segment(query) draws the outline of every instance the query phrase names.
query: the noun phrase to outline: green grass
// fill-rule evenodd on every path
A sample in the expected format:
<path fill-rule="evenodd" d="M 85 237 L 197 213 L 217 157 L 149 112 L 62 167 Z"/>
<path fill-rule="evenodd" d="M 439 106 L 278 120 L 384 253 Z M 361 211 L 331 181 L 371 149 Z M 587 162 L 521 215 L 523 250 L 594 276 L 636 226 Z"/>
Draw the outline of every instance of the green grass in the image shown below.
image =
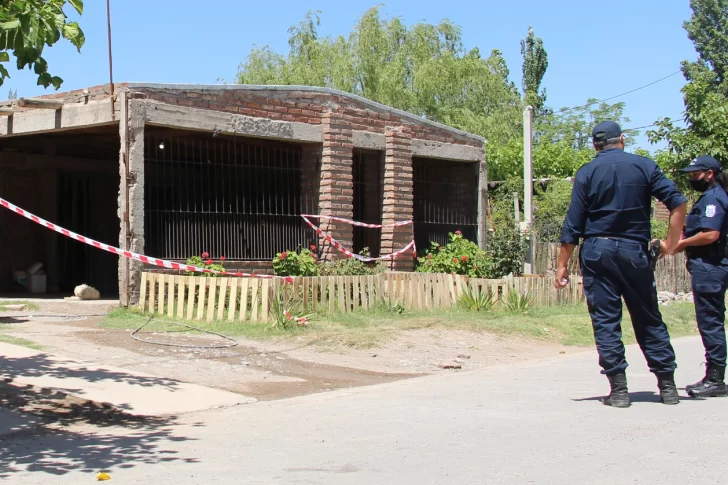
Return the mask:
<path fill-rule="evenodd" d="M 0 304 L 0 311 L 7 311 L 7 306 L 14 305 L 25 305 L 27 310 L 35 311 L 39 310 L 39 306 L 35 304 L 25 301 L 2 301 Z"/>
<path fill-rule="evenodd" d="M 364 349 L 376 347 L 396 336 L 398 332 L 417 329 L 446 329 L 463 330 L 547 341 L 573 346 L 593 346 L 592 326 L 585 305 L 548 307 L 536 307 L 525 314 L 515 314 L 500 310 L 488 312 L 469 312 L 462 310 L 396 313 L 383 305 L 373 309 L 345 314 L 323 314 L 315 315 L 308 328 L 282 332 L 270 328 L 270 324 L 231 322 L 185 322 L 198 328 L 250 339 L 295 339 L 323 347 L 346 347 Z M 697 334 L 693 304 L 676 304 L 660 308 L 673 338 Z M 134 329 L 144 324 L 148 317 L 140 312 L 118 309 L 107 316 L 101 324 L 104 328 Z M 143 331 L 190 331 L 181 327 L 154 320 Z M 624 341 L 629 344 L 635 341 L 628 313 L 625 309 L 623 323 Z"/>
<path fill-rule="evenodd" d="M 42 346 L 31 341 L 24 339 L 10 336 L 0 333 L 0 342 L 14 345 L 21 346 L 36 350 L 43 350 Z"/>

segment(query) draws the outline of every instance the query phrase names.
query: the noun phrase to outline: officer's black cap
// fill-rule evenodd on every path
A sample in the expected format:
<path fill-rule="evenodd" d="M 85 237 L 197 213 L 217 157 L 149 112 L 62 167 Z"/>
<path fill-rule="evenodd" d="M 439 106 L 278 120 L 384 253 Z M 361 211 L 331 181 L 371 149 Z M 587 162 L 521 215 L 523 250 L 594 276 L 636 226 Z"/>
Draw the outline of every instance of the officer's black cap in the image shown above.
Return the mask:
<path fill-rule="evenodd" d="M 719 162 L 714 158 L 710 156 L 700 156 L 691 162 L 687 167 L 680 169 L 681 172 L 687 172 L 706 171 L 711 170 L 715 173 L 718 173 L 722 171 L 722 168 Z"/>
<path fill-rule="evenodd" d="M 592 131 L 592 135 L 593 141 L 598 142 L 605 141 L 614 138 L 618 138 L 622 134 L 622 130 L 620 126 L 615 122 L 611 121 L 606 121 L 598 124 L 594 127 Z"/>

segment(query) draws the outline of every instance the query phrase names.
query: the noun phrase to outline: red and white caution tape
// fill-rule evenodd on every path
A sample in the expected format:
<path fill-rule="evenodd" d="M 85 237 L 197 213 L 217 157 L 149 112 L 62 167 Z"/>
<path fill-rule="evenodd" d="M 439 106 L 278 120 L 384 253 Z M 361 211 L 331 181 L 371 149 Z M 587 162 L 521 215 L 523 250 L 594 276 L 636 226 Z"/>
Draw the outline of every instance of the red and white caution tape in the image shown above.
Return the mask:
<path fill-rule="evenodd" d="M 364 262 L 370 262 L 382 260 L 391 260 L 412 249 L 414 257 L 416 258 L 416 248 L 414 239 L 406 246 L 402 249 L 389 255 L 377 257 L 369 257 L 356 254 L 346 248 L 339 242 L 310 221 L 310 218 L 316 218 L 330 220 L 361 227 L 371 228 L 398 227 L 414 224 L 412 220 L 385 225 L 377 224 L 367 224 L 356 221 L 330 216 L 321 216 L 305 214 L 301 216 L 307 224 L 334 247 L 348 257 L 352 257 Z"/>
<path fill-rule="evenodd" d="M 77 234 L 64 228 L 51 223 L 0 198 L 0 206 L 4 207 L 15 213 L 24 217 L 42 226 L 75 240 L 94 247 L 111 253 L 147 264 L 179 271 L 185 271 L 241 277 L 250 277 L 266 279 L 278 278 L 287 282 L 292 283 L 294 278 L 266 275 L 261 275 L 239 272 L 217 271 L 205 268 L 198 267 L 145 256 L 140 254 L 120 249 Z"/>

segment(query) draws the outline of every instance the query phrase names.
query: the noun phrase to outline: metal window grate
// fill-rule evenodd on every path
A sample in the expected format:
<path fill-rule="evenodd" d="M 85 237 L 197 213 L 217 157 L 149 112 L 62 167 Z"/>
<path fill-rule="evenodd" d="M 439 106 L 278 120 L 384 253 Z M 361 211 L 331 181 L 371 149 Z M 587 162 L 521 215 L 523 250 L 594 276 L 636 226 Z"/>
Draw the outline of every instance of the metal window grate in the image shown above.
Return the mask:
<path fill-rule="evenodd" d="M 413 158 L 414 195 L 414 230 L 417 247 L 423 250 L 429 247 L 431 242 L 445 244 L 448 240 L 448 233 L 460 230 L 465 238 L 475 241 L 477 237 L 477 164 L 427 159 Z"/>
<path fill-rule="evenodd" d="M 300 215 L 305 212 L 318 213 L 313 194 L 302 194 L 301 151 L 297 145 L 209 135 L 171 135 L 151 133 L 145 137 L 145 239 L 147 252 L 152 256 L 183 260 L 206 251 L 216 258 L 222 256 L 232 260 L 269 260 L 278 252 L 311 244 L 316 241 L 315 234 L 302 221 Z"/>
<path fill-rule="evenodd" d="M 384 161 L 381 152 L 360 150 L 353 150 L 353 214 L 354 220 L 370 224 L 382 224 L 383 189 L 383 168 Z M 353 227 L 353 249 L 356 254 L 368 247 L 371 256 L 379 257 L 381 248 L 381 229 L 373 229 L 358 227 Z"/>

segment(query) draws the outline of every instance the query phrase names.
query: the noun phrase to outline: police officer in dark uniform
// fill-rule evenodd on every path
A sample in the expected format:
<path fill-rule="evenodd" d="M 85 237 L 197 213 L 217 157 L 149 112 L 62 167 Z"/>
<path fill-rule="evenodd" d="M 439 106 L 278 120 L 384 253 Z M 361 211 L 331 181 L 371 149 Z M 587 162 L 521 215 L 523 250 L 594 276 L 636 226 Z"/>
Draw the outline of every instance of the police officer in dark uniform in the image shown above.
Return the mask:
<path fill-rule="evenodd" d="M 685 251 L 688 259 L 687 267 L 692 277 L 692 285 L 697 323 L 705 350 L 706 374 L 704 379 L 693 385 L 685 386 L 688 393 L 695 397 L 715 397 L 727 395 L 724 379 L 727 354 L 724 324 L 725 316 L 725 295 L 728 284 L 728 260 L 726 252 L 726 244 L 728 240 L 728 198 L 728 177 L 717 160 L 709 156 L 700 156 L 680 171 L 690 173 L 690 185 L 698 192 L 703 193 L 687 216 L 684 237 L 679 243 L 675 252 Z"/>
<path fill-rule="evenodd" d="M 650 217 L 652 196 L 666 204 L 671 213 L 670 226 L 664 249 L 668 254 L 674 251 L 679 241 L 685 218 L 687 200 L 652 160 L 624 152 L 624 136 L 619 124 L 609 121 L 597 124 L 592 131 L 593 144 L 597 152 L 595 159 L 581 168 L 575 176 L 571 202 L 562 231 L 556 283 L 557 289 L 568 285 L 568 262 L 581 237 L 580 261 L 584 288 L 599 355 L 599 363 L 610 382 L 611 392 L 602 402 L 606 405 L 627 408 L 630 404 L 625 371 L 627 367 L 621 327 L 623 298 L 631 317 L 636 338 L 652 372 L 656 374 L 662 402 L 666 404 L 678 404 L 679 398 L 674 381 L 675 357 L 666 326 L 659 311 L 654 276 L 648 257 L 648 249 L 651 238 Z"/>

